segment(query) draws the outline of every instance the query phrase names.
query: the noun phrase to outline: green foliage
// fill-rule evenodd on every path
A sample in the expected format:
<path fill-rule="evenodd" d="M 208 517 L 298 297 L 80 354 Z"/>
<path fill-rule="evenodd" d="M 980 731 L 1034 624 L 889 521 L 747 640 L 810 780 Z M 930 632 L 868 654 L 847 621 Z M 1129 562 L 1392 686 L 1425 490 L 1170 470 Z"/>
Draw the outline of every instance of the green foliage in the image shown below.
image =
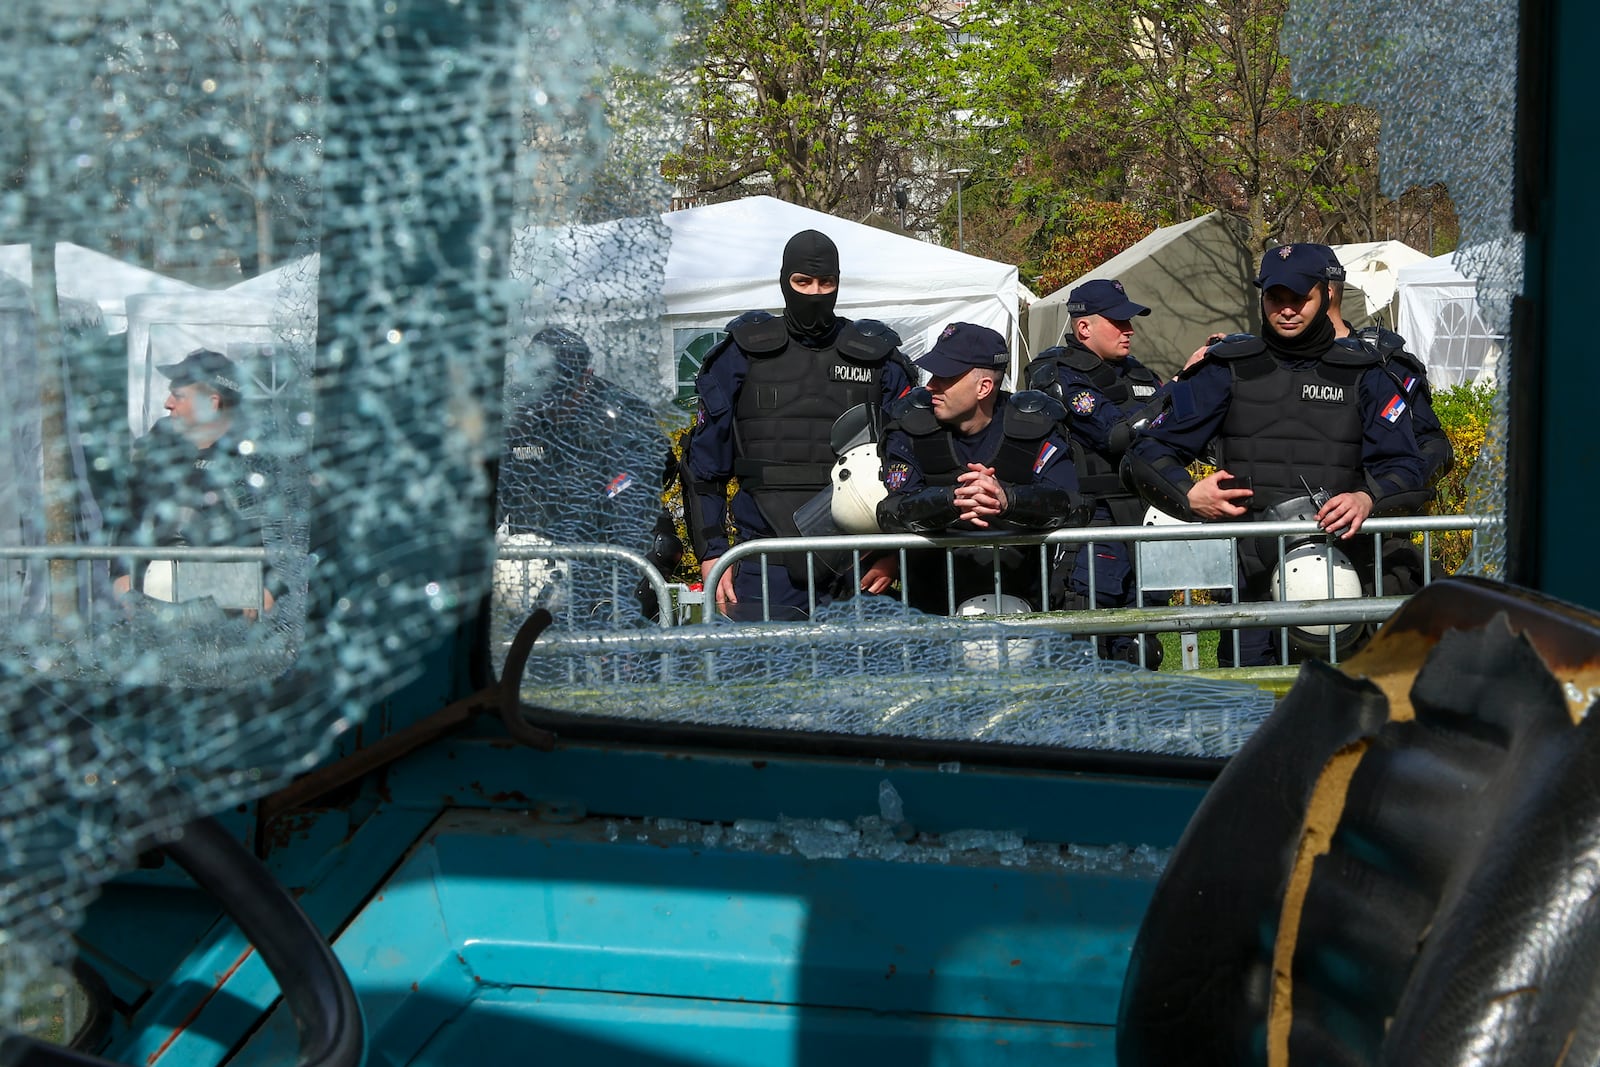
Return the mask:
<path fill-rule="evenodd" d="M 1076 279 L 1135 243 L 1154 229 L 1154 222 L 1137 210 L 1123 203 L 1088 201 L 1073 201 L 1060 235 L 1053 239 L 1039 266 L 1038 281 L 1041 291 L 1051 292 Z"/>
<path fill-rule="evenodd" d="M 704 43 L 706 58 L 697 75 L 688 146 L 664 160 L 663 173 L 713 194 L 750 178 L 764 178 L 779 198 L 825 211 L 871 202 L 886 161 L 920 143 L 945 114 L 938 92 L 945 63 L 943 31 L 916 0 L 729 0 L 721 16 L 707 28 Z"/>
<path fill-rule="evenodd" d="M 1437 514 L 1467 514 L 1481 512 L 1487 503 L 1477 489 L 1488 482 L 1476 468 L 1480 461 L 1487 463 L 1501 462 L 1499 453 L 1484 454 L 1493 420 L 1497 396 L 1496 390 L 1488 385 L 1464 384 L 1436 393 L 1433 398 L 1434 409 L 1455 451 L 1455 467 L 1439 482 L 1433 509 Z M 1447 573 L 1454 573 L 1464 564 L 1471 550 L 1472 536 L 1470 532 L 1440 534 L 1434 537 L 1434 555 Z"/>

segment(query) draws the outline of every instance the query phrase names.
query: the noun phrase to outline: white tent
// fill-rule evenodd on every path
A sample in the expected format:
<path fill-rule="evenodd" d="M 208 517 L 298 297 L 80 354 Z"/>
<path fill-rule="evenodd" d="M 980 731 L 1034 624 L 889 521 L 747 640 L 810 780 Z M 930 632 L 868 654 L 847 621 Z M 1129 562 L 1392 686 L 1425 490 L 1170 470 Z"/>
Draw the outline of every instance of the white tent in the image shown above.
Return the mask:
<path fill-rule="evenodd" d="M 99 305 L 107 333 L 118 334 L 127 329 L 126 301 L 135 294 L 205 292 L 199 287 L 117 259 L 109 255 L 69 242 L 58 242 L 54 251 L 59 299 L 80 301 Z M 31 287 L 32 279 L 31 247 L 25 244 L 0 245 L 0 271 Z"/>
<path fill-rule="evenodd" d="M 1346 272 L 1344 317 L 1354 325 L 1361 326 L 1371 322 L 1394 329 L 1397 321 L 1398 274 L 1401 268 L 1429 261 L 1426 254 L 1400 241 L 1387 240 L 1376 242 L 1356 243 L 1332 246 Z M 1351 289 L 1359 292 L 1364 311 L 1354 298 Z"/>
<path fill-rule="evenodd" d="M 1454 266 L 1454 252 L 1411 266 L 1401 268 L 1398 274 L 1398 331 L 1407 341 L 1407 349 L 1419 357 L 1428 368 L 1429 382 L 1436 391 L 1464 383 L 1495 382 L 1505 338 L 1486 323 L 1478 303 L 1478 282 L 1461 274 Z"/>
<path fill-rule="evenodd" d="M 902 350 L 914 357 L 927 350 L 948 322 L 965 321 L 990 327 L 1005 337 L 1015 355 L 1019 343 L 1018 314 L 1020 289 L 1016 267 L 912 239 L 763 196 L 663 214 L 673 239 L 664 277 L 668 325 L 675 329 L 719 327 L 744 310 L 782 307 L 777 275 L 783 246 L 793 233 L 812 228 L 829 235 L 839 248 L 841 271 L 838 311 L 847 317 L 882 319 L 897 329 L 903 340 Z"/>

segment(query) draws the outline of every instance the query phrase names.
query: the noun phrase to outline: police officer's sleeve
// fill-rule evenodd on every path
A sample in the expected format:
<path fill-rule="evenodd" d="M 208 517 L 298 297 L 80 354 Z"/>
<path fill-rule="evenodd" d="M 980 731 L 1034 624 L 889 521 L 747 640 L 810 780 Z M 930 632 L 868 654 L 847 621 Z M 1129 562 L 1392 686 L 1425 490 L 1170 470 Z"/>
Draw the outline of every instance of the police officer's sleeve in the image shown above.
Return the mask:
<path fill-rule="evenodd" d="M 1047 530 L 1085 524 L 1093 511 L 1079 491 L 1076 469 L 1067 440 L 1057 432 L 1048 436 L 1036 463 L 1032 483 L 1003 486 L 1008 500 L 1004 518 L 1010 526 L 1032 530 Z"/>
<path fill-rule="evenodd" d="M 880 406 L 886 408 L 893 401 L 906 394 L 915 385 L 912 375 L 908 370 L 908 365 L 897 352 L 887 359 L 881 382 Z"/>
<path fill-rule="evenodd" d="M 1433 408 L 1430 388 L 1425 381 L 1417 383 L 1412 395 L 1413 429 L 1424 464 L 1426 485 L 1433 486 L 1454 468 L 1455 460 L 1454 449 Z"/>
<path fill-rule="evenodd" d="M 1130 436 L 1124 425 L 1126 420 L 1122 411 L 1102 391 L 1081 377 L 1069 371 L 1060 380 L 1060 399 L 1067 409 L 1071 435 L 1085 447 L 1115 462 L 1128 443 Z"/>
<path fill-rule="evenodd" d="M 702 561 L 722 556 L 729 547 L 726 527 L 727 489 L 734 465 L 734 409 L 747 365 L 747 357 L 728 341 L 729 350 L 710 353 L 695 381 L 699 399 L 694 426 L 686 442 L 682 468 L 686 525 L 697 557 Z"/>
<path fill-rule="evenodd" d="M 878 506 L 877 515 L 880 527 L 884 532 L 931 533 L 943 532 L 957 521 L 960 513 L 954 502 L 954 486 L 928 486 L 913 453 L 909 436 L 899 430 L 890 430 L 885 442 L 883 476 L 888 493 Z"/>
<path fill-rule="evenodd" d="M 1374 512 L 1395 514 L 1420 511 L 1431 496 L 1426 484 L 1424 463 L 1416 441 L 1405 398 L 1391 378 L 1380 368 L 1372 368 L 1363 375 L 1360 384 L 1360 401 L 1363 426 L 1362 462 L 1366 477 L 1366 491 L 1374 497 Z"/>
<path fill-rule="evenodd" d="M 1124 453 L 1121 469 L 1124 483 L 1145 501 L 1178 518 L 1191 519 L 1187 496 L 1194 483 L 1186 469 L 1221 430 L 1231 401 L 1232 373 L 1225 364 L 1217 362 L 1195 368 L 1193 373 L 1163 386 L 1164 405 L 1156 416 L 1136 434 Z"/>

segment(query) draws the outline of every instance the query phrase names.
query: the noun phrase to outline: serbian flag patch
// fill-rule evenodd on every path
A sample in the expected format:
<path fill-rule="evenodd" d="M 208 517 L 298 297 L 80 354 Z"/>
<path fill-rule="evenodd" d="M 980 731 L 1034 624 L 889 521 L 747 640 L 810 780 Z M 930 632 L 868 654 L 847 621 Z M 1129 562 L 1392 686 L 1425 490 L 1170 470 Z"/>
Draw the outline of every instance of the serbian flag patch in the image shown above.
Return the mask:
<path fill-rule="evenodd" d="M 1412 390 L 1417 381 L 1416 376 L 1407 376 L 1402 383 L 1402 388 L 1408 395 Z"/>
<path fill-rule="evenodd" d="M 613 499 L 629 488 L 634 484 L 634 477 L 629 473 L 624 471 L 618 474 L 609 481 L 605 490 L 605 494 L 608 499 Z"/>
<path fill-rule="evenodd" d="M 1406 410 L 1406 405 L 1400 394 L 1396 394 L 1382 411 L 1380 417 L 1391 424 L 1397 421 Z"/>
<path fill-rule="evenodd" d="M 1039 451 L 1032 469 L 1035 474 L 1040 473 L 1047 464 L 1052 460 L 1059 450 L 1054 443 L 1046 441 Z"/>

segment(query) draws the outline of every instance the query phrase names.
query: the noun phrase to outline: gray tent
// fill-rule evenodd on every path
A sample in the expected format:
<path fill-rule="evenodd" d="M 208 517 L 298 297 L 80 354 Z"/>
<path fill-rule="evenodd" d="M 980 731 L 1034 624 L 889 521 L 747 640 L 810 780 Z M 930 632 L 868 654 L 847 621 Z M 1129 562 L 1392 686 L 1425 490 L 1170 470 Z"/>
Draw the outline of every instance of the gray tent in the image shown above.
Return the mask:
<path fill-rule="evenodd" d="M 1214 212 L 1182 224 L 1160 228 L 1121 253 L 1029 307 L 1026 332 L 1031 355 L 1059 343 L 1068 322 L 1067 293 L 1087 279 L 1120 279 L 1132 299 L 1153 309 L 1151 315 L 1137 319 L 1132 355 L 1164 377 L 1170 377 L 1209 334 L 1259 330 L 1259 295 L 1252 282 L 1257 264 L 1247 248 L 1242 227 L 1235 218 Z"/>

